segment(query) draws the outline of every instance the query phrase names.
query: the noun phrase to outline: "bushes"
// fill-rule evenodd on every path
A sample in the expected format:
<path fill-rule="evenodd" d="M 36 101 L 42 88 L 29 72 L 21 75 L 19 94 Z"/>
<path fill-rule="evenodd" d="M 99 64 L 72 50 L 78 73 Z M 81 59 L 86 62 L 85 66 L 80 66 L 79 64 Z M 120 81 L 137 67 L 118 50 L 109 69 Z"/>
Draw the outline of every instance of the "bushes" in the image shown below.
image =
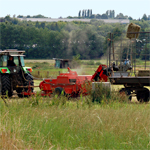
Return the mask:
<path fill-rule="evenodd" d="M 91 92 L 92 102 L 96 102 L 101 103 L 105 101 L 105 102 L 109 102 L 108 101 L 111 97 L 111 90 L 107 87 L 102 85 L 102 83 L 100 84 L 95 84 L 95 90 L 94 90 Z"/>

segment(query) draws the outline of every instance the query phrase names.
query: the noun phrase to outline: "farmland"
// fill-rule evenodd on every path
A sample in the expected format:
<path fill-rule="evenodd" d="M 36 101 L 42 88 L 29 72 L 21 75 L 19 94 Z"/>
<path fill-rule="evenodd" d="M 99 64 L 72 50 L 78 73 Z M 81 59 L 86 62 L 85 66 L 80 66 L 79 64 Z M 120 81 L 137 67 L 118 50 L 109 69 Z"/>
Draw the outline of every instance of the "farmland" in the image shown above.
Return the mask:
<path fill-rule="evenodd" d="M 16 97 L 6 99 L 7 106 L 1 98 L 0 102 L 0 109 L 1 111 L 0 116 L 1 120 L 0 125 L 0 149 L 76 149 L 150 149 L 150 140 L 149 136 L 150 130 L 150 109 L 149 103 L 138 103 L 134 98 L 132 102 L 129 102 L 127 97 L 123 95 L 119 95 L 116 91 L 122 86 L 113 86 L 111 98 L 99 93 L 103 95 L 101 103 L 91 103 L 92 95 L 84 97 L 74 98 L 69 100 L 63 96 L 58 97 L 54 95 L 50 97 L 42 97 L 38 94 L 40 89 L 35 88 L 37 95 L 32 97 L 19 99 Z M 60 69 L 54 68 L 54 60 L 25 60 L 26 66 L 29 66 L 33 67 L 33 75 L 38 78 L 43 78 L 47 75 L 46 72 L 49 71 L 49 77 L 55 77 L 59 74 L 59 70 L 66 73 L 67 69 Z M 93 74 L 95 69 L 98 67 L 98 63 L 103 63 L 103 61 L 95 60 L 91 61 L 83 61 L 80 68 L 74 69 L 80 74 Z M 41 80 L 35 80 L 35 85 L 39 84 Z M 36 73 L 40 71 L 39 77 Z"/>

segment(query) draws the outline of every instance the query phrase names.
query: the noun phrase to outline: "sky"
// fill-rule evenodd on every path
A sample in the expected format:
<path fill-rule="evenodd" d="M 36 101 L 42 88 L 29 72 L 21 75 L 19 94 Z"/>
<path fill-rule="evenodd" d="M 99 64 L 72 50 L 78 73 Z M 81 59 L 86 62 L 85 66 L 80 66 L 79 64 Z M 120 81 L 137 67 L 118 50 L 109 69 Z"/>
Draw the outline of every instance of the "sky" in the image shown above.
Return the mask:
<path fill-rule="evenodd" d="M 48 17 L 55 18 L 59 18 L 60 16 L 64 18 L 68 16 L 78 16 L 78 14 L 79 10 L 88 9 L 92 9 L 92 13 L 95 14 L 101 14 L 106 13 L 107 10 L 115 10 L 115 16 L 120 13 L 123 13 L 123 15 L 131 16 L 134 19 L 138 19 L 143 17 L 143 14 L 150 15 L 150 0 L 0 0 L 0 17 L 4 17 L 9 14 L 12 18 L 14 14 L 16 16 L 21 15 L 25 16 L 29 15 L 31 16 L 40 14 L 45 16 Z"/>

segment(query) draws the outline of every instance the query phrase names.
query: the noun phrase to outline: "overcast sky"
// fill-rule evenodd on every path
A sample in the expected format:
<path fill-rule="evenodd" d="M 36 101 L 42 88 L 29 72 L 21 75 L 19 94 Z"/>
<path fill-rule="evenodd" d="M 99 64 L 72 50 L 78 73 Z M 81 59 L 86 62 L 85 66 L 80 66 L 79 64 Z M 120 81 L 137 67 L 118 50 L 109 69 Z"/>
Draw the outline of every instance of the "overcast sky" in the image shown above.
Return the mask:
<path fill-rule="evenodd" d="M 125 15 L 131 16 L 132 18 L 137 19 L 142 18 L 143 14 L 150 15 L 150 0 L 0 0 L 0 17 L 4 17 L 9 14 L 11 17 L 15 14 L 16 16 L 21 15 L 25 16 L 29 15 L 31 16 L 40 14 L 45 16 L 48 17 L 54 18 L 72 16 L 78 16 L 78 14 L 79 10 L 88 9 L 92 9 L 93 14 L 101 14 L 106 13 L 107 10 L 115 10 L 115 16 L 120 13 L 122 13 Z"/>

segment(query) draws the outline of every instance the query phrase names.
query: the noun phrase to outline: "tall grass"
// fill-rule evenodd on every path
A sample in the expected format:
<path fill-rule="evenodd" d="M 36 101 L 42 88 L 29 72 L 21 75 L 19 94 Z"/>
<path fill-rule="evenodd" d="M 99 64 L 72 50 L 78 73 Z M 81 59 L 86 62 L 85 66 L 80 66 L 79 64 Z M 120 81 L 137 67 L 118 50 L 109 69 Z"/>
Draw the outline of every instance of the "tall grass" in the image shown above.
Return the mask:
<path fill-rule="evenodd" d="M 128 103 L 124 101 L 120 101 L 120 97 L 116 98 L 114 94 L 115 100 L 112 96 L 112 101 L 108 101 L 105 103 L 107 97 L 103 97 L 104 103 L 99 104 L 97 103 L 92 103 L 91 96 L 82 97 L 75 99 L 68 100 L 67 97 L 62 96 L 42 97 L 39 95 L 28 99 L 16 100 L 15 98 L 10 100 L 6 99 L 8 106 L 8 108 L 1 99 L 0 104 L 1 116 L 0 131 L 0 149 L 150 149 L 150 135 L 149 137 L 150 130 L 150 113 L 149 104 L 144 104 Z"/>

